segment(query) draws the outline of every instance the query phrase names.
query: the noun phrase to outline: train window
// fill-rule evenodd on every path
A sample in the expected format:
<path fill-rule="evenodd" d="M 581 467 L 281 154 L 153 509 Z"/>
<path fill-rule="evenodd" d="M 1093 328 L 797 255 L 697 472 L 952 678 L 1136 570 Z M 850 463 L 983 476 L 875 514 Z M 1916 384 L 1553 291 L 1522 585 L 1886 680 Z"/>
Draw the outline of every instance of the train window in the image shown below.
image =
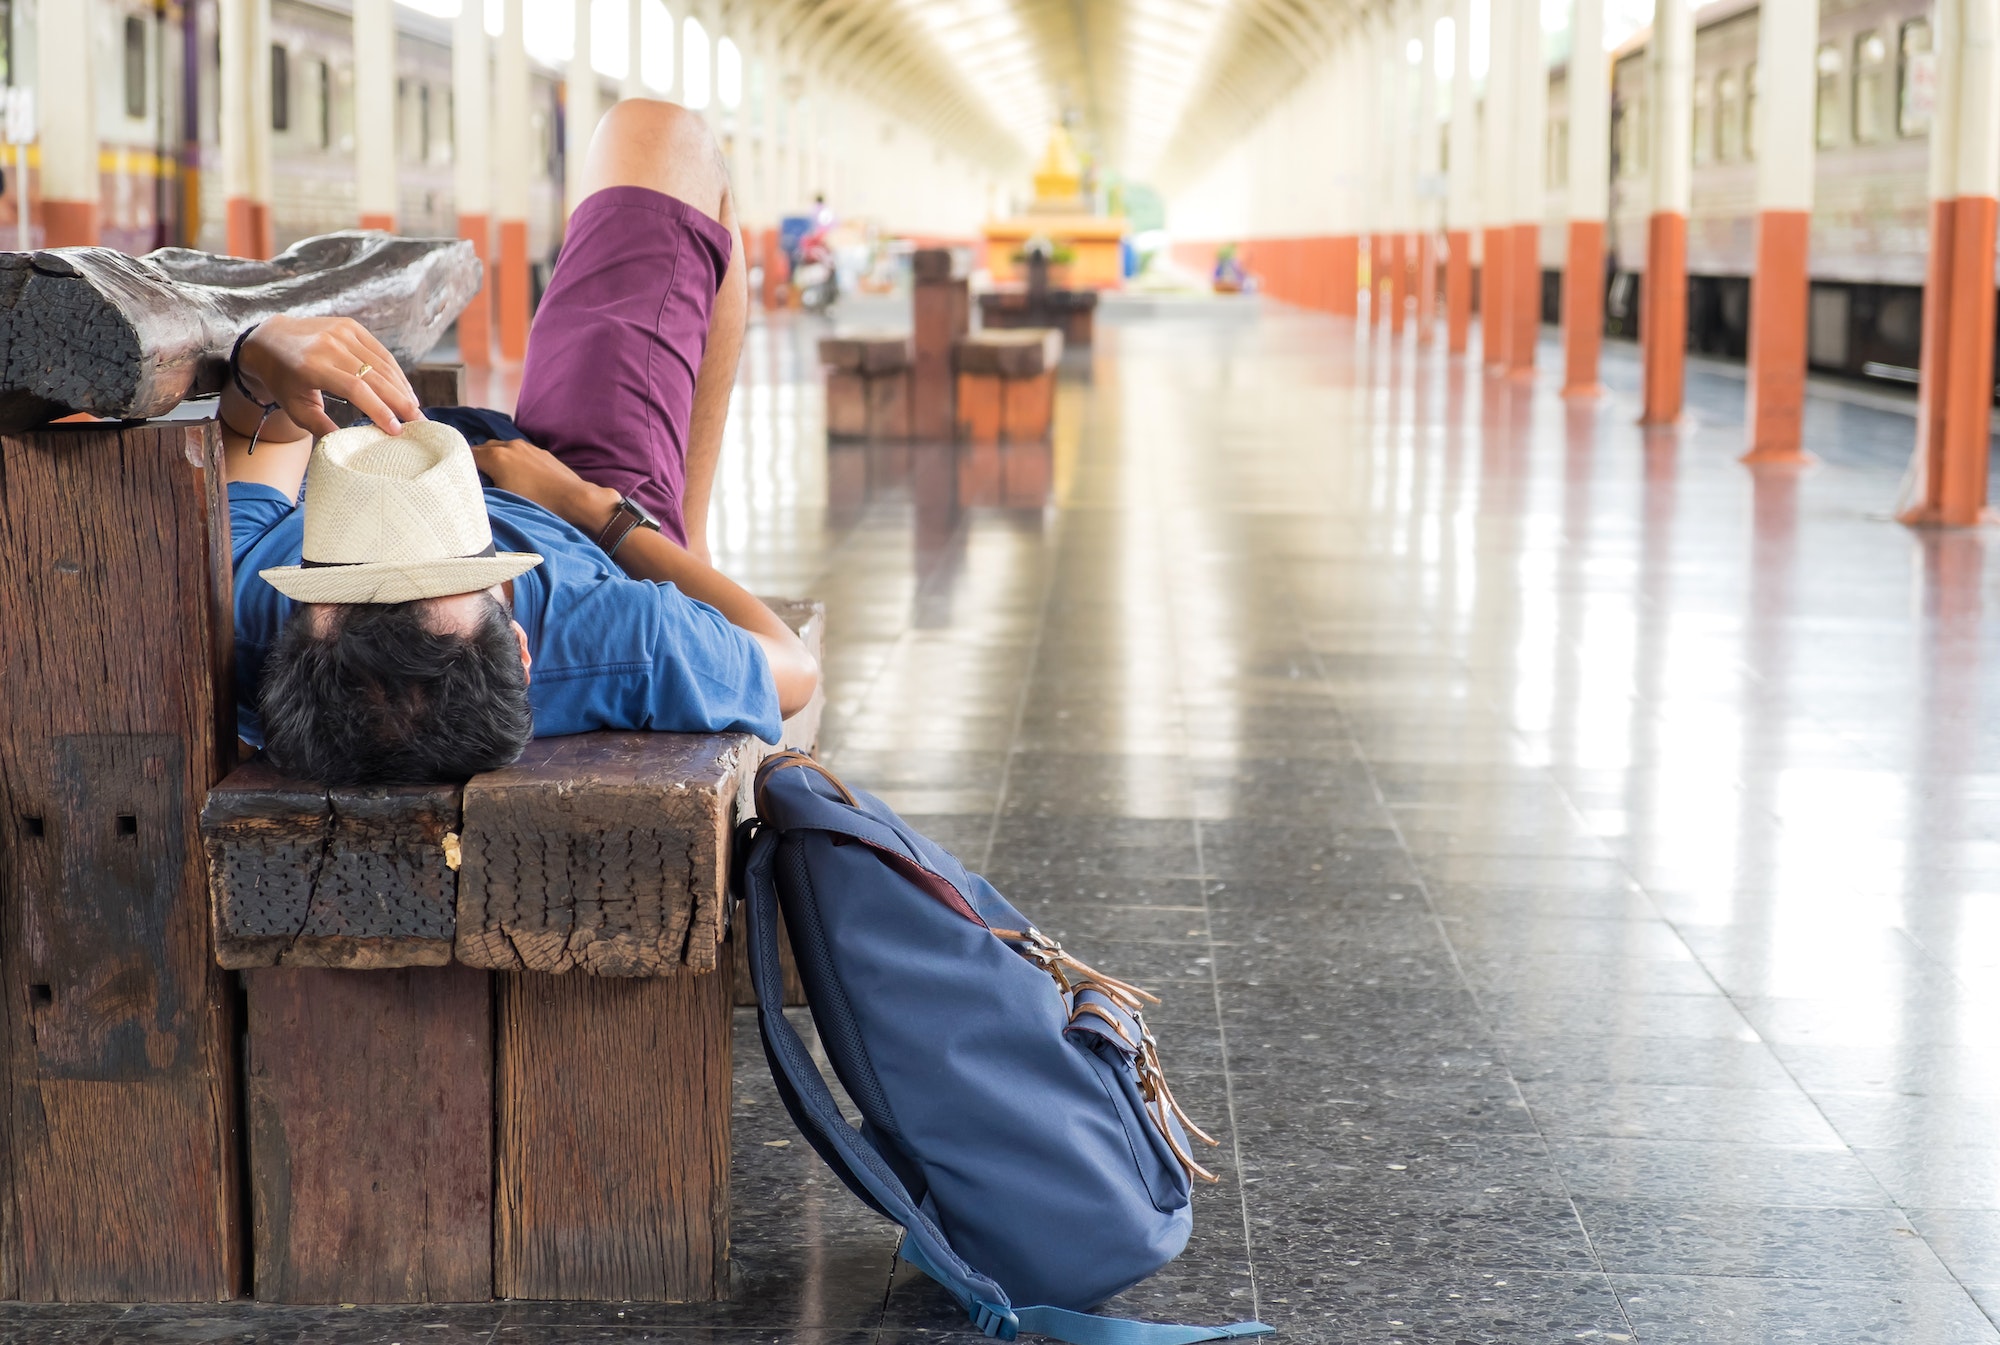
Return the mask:
<path fill-rule="evenodd" d="M 130 16 L 125 20 L 123 36 L 123 89 L 125 114 L 131 118 L 144 118 L 147 108 L 146 23 L 139 16 Z"/>
<path fill-rule="evenodd" d="M 1842 144 L 1844 122 L 1845 61 L 1840 47 L 1829 43 L 1819 47 L 1816 59 L 1817 94 L 1816 113 L 1816 143 L 1823 148 Z"/>
<path fill-rule="evenodd" d="M 426 83 L 421 83 L 417 88 L 418 128 L 414 157 L 420 161 L 428 159 L 432 142 L 431 129 L 431 87 Z"/>
<path fill-rule="evenodd" d="M 1890 73 L 1888 43 L 1880 31 L 1868 31 L 1859 35 L 1854 42 L 1854 139 L 1861 143 L 1874 143 L 1887 137 L 1889 129 Z"/>
<path fill-rule="evenodd" d="M 1712 134 L 1712 111 L 1709 99 L 1709 87 L 1706 77 L 1697 77 L 1692 84 L 1692 162 L 1699 167 L 1709 161 L 1713 145 Z"/>
<path fill-rule="evenodd" d="M 276 133 L 290 130 L 290 62 L 287 47 L 273 43 L 270 48 L 270 127 Z"/>
<path fill-rule="evenodd" d="M 1743 100 L 1742 119 L 1743 157 L 1747 160 L 1754 160 L 1757 152 L 1756 129 L 1757 89 L 1757 65 L 1753 62 L 1745 68 L 1743 80 Z"/>
<path fill-rule="evenodd" d="M 1743 158 L 1743 121 L 1741 113 L 1738 76 L 1733 72 L 1722 72 L 1716 79 L 1716 104 L 1717 138 L 1716 157 L 1722 162 L 1733 162 Z"/>
<path fill-rule="evenodd" d="M 0 83 L 12 83 L 12 0 L 0 0 Z"/>
<path fill-rule="evenodd" d="M 317 144 L 323 149 L 331 147 L 333 130 L 333 108 L 332 71 L 329 63 L 319 60 L 315 63 L 317 71 L 316 89 L 317 107 Z"/>
<path fill-rule="evenodd" d="M 1898 134 L 1907 137 L 1927 135 L 1931 121 L 1935 95 L 1935 59 L 1932 47 L 1932 30 L 1928 19 L 1916 18 L 1903 24 L 1899 36 L 1898 113 Z"/>

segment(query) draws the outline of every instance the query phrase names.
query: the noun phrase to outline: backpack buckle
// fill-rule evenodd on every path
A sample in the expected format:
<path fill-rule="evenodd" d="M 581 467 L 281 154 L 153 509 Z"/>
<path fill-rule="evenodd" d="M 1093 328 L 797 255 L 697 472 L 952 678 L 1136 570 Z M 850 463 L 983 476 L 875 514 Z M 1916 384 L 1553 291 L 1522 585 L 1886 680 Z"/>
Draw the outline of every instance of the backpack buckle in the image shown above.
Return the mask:
<path fill-rule="evenodd" d="M 985 1336 L 1006 1341 L 1015 1340 L 1019 1330 L 1019 1321 L 1012 1309 L 999 1307 L 976 1299 L 971 1306 L 969 1315 L 976 1328 Z"/>

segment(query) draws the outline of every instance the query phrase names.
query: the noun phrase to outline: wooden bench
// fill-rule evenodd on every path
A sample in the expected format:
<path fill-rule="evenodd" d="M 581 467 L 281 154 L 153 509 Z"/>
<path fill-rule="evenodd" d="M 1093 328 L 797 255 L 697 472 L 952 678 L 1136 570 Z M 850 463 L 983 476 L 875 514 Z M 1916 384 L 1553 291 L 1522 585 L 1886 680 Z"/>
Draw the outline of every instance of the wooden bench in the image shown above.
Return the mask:
<path fill-rule="evenodd" d="M 912 339 L 905 333 L 871 333 L 821 338 L 818 357 L 826 370 L 826 421 L 829 438 L 837 440 L 898 441 L 910 438 L 912 431 Z"/>
<path fill-rule="evenodd" d="M 328 789 L 286 780 L 254 760 L 216 786 L 203 813 L 218 962 L 243 973 L 248 1013 L 246 1099 L 256 1297 L 277 1302 L 422 1302 L 512 1298 L 686 1301 L 727 1294 L 732 1010 L 736 997 L 727 885 L 731 838 L 766 746 L 747 735 L 598 733 L 535 741 L 520 762 L 454 787 Z M 817 653 L 824 622 L 818 603 L 785 603 L 779 610 Z M 786 723 L 785 746 L 814 746 L 819 699 Z"/>
<path fill-rule="evenodd" d="M 977 332 L 961 337 L 953 346 L 953 365 L 956 375 L 956 428 L 958 440 L 972 444 L 1037 443 L 1048 440 L 1052 428 L 1056 374 L 1063 347 L 1063 335 L 1056 329 L 1020 328 Z"/>

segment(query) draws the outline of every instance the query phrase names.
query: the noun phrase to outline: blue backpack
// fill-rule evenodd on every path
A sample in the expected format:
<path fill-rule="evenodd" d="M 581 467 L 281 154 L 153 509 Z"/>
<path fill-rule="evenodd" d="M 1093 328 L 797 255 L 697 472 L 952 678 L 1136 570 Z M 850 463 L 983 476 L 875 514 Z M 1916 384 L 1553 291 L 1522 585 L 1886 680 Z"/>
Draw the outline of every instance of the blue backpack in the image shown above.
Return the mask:
<path fill-rule="evenodd" d="M 1191 1158 L 1188 1128 L 1161 1074 L 1155 1044 L 1139 1013 L 1145 993 L 1087 967 L 1038 932 L 994 889 L 868 794 L 852 792 L 807 755 L 785 751 L 765 761 L 756 780 L 757 815 L 738 850 L 763 1044 L 782 1100 L 806 1139 L 857 1197 L 905 1229 L 900 1256 L 949 1290 L 983 1334 L 1007 1340 L 1024 1330 L 1084 1345 L 1177 1345 L 1270 1333 L 1258 1322 L 1216 1328 L 1132 1322 L 1084 1312 L 1156 1272 L 1182 1250 L 1191 1231 L 1190 1176 L 1212 1179 Z M 777 921 L 781 909 L 824 1052 L 864 1120 L 858 1130 L 845 1120 L 808 1050 L 783 1013 Z"/>

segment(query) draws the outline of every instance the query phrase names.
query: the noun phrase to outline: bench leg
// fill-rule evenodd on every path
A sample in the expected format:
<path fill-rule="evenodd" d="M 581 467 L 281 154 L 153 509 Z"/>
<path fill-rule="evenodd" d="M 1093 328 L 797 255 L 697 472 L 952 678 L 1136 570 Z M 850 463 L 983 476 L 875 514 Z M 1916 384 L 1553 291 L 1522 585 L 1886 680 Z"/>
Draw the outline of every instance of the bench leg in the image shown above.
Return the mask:
<path fill-rule="evenodd" d="M 733 976 L 726 971 L 637 979 L 529 972 L 499 973 L 495 1286 L 500 1298 L 711 1302 L 727 1295 L 731 1080 L 730 1035 Z"/>
<path fill-rule="evenodd" d="M 988 374 L 961 373 L 956 376 L 956 432 L 959 442 L 984 445 L 997 444 L 1001 439 L 1003 399 L 1003 384 L 1000 376 Z"/>
<path fill-rule="evenodd" d="M 254 1226 L 254 1286 L 258 1300 L 285 1303 L 400 1303 L 484 1301 L 492 1298 L 492 978 L 484 971 L 455 965 L 372 971 L 269 967 L 244 973 L 248 1005 L 247 1103 Z"/>
<path fill-rule="evenodd" d="M 1002 380 L 1001 397 L 1000 435 L 1003 441 L 1010 444 L 1037 443 L 1047 440 L 1051 432 L 1055 383 L 1055 371 L 1049 370 L 1033 377 Z"/>
<path fill-rule="evenodd" d="M 213 1301 L 234 1296 L 241 1281 L 233 989 L 213 960 L 198 804 L 234 747 L 217 717 L 230 673 L 228 541 L 222 501 L 220 437 L 212 422 L 171 424 L 69 424 L 0 439 L 0 1051 L 0 1293 L 30 1301 Z"/>
<path fill-rule="evenodd" d="M 838 439 L 862 439 L 867 437 L 869 427 L 868 382 L 860 373 L 844 369 L 828 369 L 826 375 L 826 428 L 828 437 Z"/>

